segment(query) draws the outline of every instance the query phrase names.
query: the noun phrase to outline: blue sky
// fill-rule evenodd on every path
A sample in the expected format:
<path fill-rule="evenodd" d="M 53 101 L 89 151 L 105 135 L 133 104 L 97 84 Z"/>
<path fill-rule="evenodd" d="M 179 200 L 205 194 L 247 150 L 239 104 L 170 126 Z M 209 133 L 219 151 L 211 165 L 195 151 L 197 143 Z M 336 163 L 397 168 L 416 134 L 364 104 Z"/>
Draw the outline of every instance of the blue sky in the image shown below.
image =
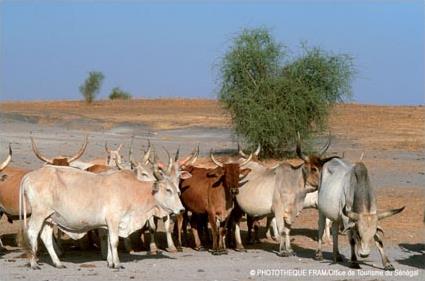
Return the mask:
<path fill-rule="evenodd" d="M 99 98 L 106 98 L 113 87 L 118 86 L 137 97 L 201 97 L 214 98 L 218 89 L 216 65 L 230 44 L 233 36 L 244 27 L 269 27 L 277 40 L 288 46 L 296 55 L 301 41 L 307 41 L 309 46 L 317 46 L 335 53 L 347 53 L 354 57 L 358 73 L 353 85 L 354 101 L 361 103 L 386 104 L 423 104 L 425 92 L 424 5 L 422 1 L 238 1 L 231 2 L 195 1 L 177 2 L 113 1 L 0 1 L 0 100 L 80 99 L 79 86 L 92 70 L 102 71 L 106 77 Z"/>

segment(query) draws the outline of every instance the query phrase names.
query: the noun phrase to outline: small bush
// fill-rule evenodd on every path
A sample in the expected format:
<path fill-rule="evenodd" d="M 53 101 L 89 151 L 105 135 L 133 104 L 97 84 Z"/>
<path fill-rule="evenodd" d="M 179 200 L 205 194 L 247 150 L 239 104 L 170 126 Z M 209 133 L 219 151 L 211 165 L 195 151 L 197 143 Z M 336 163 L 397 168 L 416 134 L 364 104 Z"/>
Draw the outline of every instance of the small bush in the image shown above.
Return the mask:
<path fill-rule="evenodd" d="M 292 59 L 288 57 L 285 47 L 274 40 L 266 28 L 244 29 L 233 41 L 233 44 L 225 55 L 221 62 L 219 74 L 220 90 L 218 95 L 219 99 L 230 112 L 235 132 L 238 136 L 242 136 L 252 148 L 261 143 L 262 149 L 262 156 L 271 157 L 282 157 L 293 145 L 298 131 L 304 140 L 308 140 L 313 133 L 321 132 L 326 128 L 329 111 L 332 105 L 351 96 L 351 83 L 354 70 L 351 57 L 344 55 L 334 55 L 317 48 L 310 48 L 303 46 L 303 53 L 298 57 Z"/>
<path fill-rule="evenodd" d="M 112 100 L 117 100 L 115 99 L 124 100 L 128 100 L 132 98 L 131 94 L 128 94 L 130 93 L 124 91 L 117 87 L 115 87 L 114 89 L 113 87 L 111 94 L 109 95 L 109 99 Z"/>
<path fill-rule="evenodd" d="M 92 71 L 94 72 L 89 72 L 89 76 L 85 81 L 80 87 L 79 89 L 84 98 L 87 103 L 92 103 L 99 92 L 102 83 L 104 78 L 104 75 L 100 72 Z"/>

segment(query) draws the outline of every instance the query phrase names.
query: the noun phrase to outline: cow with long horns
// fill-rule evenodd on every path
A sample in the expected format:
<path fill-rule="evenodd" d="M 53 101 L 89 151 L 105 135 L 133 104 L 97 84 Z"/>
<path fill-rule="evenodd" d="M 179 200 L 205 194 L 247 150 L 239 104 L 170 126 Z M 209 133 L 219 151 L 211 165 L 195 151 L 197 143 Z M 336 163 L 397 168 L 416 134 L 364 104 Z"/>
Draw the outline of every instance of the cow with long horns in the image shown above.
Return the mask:
<path fill-rule="evenodd" d="M 383 265 L 385 270 L 394 270 L 393 266 L 384 252 L 383 245 L 383 230 L 378 225 L 378 221 L 401 212 L 405 208 L 394 209 L 382 212 L 378 212 L 375 192 L 370 182 L 366 166 L 361 161 L 354 164 L 349 163 L 341 159 L 334 159 L 324 165 L 320 183 L 318 198 L 319 220 L 318 247 L 315 258 L 319 261 L 323 259 L 321 247 L 321 239 L 324 230 L 325 218 L 332 220 L 333 240 L 333 258 L 335 263 L 343 260 L 338 250 L 338 232 L 340 224 L 342 224 L 344 231 L 348 233 L 349 242 L 351 247 L 351 262 L 350 266 L 353 268 L 360 268 L 357 258 L 357 253 L 363 258 L 367 257 L 370 252 L 370 243 L 375 242 L 381 256 Z"/>

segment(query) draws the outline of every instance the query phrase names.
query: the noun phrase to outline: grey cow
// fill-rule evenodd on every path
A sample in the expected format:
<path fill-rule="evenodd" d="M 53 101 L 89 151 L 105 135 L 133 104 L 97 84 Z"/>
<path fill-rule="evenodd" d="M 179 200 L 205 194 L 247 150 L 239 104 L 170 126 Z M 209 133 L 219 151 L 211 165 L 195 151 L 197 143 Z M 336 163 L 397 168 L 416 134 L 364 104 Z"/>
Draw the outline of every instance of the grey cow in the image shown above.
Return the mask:
<path fill-rule="evenodd" d="M 324 165 L 319 188 L 319 196 L 318 200 L 319 218 L 318 248 L 315 257 L 318 261 L 323 259 L 321 248 L 322 239 L 325 223 L 325 219 L 327 218 L 333 221 L 332 227 L 333 237 L 333 256 L 334 262 L 342 261 L 342 257 L 338 250 L 338 232 L 341 222 L 345 231 L 348 231 L 348 236 L 351 249 L 351 260 L 350 267 L 355 268 L 360 268 L 356 254 L 357 252 L 363 259 L 369 255 L 371 242 L 374 240 L 381 256 L 385 270 L 395 270 L 384 252 L 382 239 L 383 231 L 378 225 L 378 221 L 382 219 L 396 214 L 402 211 L 404 207 L 383 212 L 378 214 L 375 192 L 370 183 L 366 166 L 361 162 L 353 164 L 347 162 L 340 159 L 333 159 Z"/>

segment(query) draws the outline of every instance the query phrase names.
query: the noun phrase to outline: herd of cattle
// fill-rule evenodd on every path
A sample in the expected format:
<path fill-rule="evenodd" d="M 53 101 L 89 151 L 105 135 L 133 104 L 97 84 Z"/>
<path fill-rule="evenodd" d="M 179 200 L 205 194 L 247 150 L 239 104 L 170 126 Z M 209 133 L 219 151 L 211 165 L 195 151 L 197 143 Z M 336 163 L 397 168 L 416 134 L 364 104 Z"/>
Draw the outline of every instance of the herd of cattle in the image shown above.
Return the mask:
<path fill-rule="evenodd" d="M 238 251 L 244 251 L 240 230 L 240 222 L 243 215 L 247 215 L 249 241 L 258 239 L 258 220 L 266 217 L 268 233 L 273 229 L 273 238 L 280 240 L 279 256 L 293 256 L 290 239 L 291 226 L 303 208 L 311 207 L 319 209 L 318 246 L 315 259 L 322 259 L 321 245 L 323 237 L 330 239 L 329 227 L 332 226 L 333 244 L 333 258 L 335 262 L 343 261 L 338 249 L 338 232 L 347 233 L 351 249 L 351 267 L 360 268 L 356 255 L 363 258 L 369 256 L 371 244 L 376 243 L 385 270 L 395 270 L 383 250 L 383 230 L 378 225 L 379 220 L 401 212 L 403 208 L 378 213 L 375 193 L 370 184 L 367 169 L 362 162 L 352 163 L 338 156 L 323 157 L 330 144 L 330 139 L 318 154 L 304 155 L 299 138 L 296 149 L 299 161 L 284 161 L 272 167 L 265 166 L 258 161 L 259 149 L 248 155 L 239 149 L 239 159 L 230 158 L 224 162 L 217 159 L 211 150 L 210 157 L 216 168 L 206 168 L 195 165 L 199 154 L 199 145 L 186 159 L 179 159 L 179 149 L 173 159 L 167 151 L 168 163 L 161 162 L 151 144 L 138 160 L 134 159 L 131 144 L 128 161 L 124 160 L 120 152 L 121 146 L 112 151 L 105 143 L 107 157 L 89 162 L 79 161 L 87 146 L 87 137 L 78 153 L 71 157 L 48 158 L 42 155 L 31 136 L 33 153 L 46 164 L 32 171 L 7 166 L 12 158 L 12 149 L 9 144 L 9 154 L 0 166 L 0 218 L 4 213 L 10 222 L 22 220 L 23 247 L 27 249 L 31 268 L 38 269 L 37 257 L 38 237 L 42 240 L 55 266 L 59 268 L 64 267 L 59 258 L 62 250 L 54 233 L 55 227 L 73 239 L 79 239 L 88 233 L 99 238 L 102 255 L 106 258 L 108 267 L 121 268 L 117 249 L 120 236 L 124 238 L 126 249 L 132 251 L 129 234 L 146 227 L 151 235 L 151 251 L 157 251 L 154 237 L 158 219 L 163 220 L 167 241 L 167 250 L 173 252 L 182 250 L 182 240 L 186 234 L 186 224 L 190 224 L 196 250 L 205 249 L 201 237 L 209 237 L 208 224 L 211 228 L 212 238 L 211 253 L 217 255 L 227 253 L 227 248 L 232 246 Z M 172 238 L 171 220 L 175 221 L 174 231 L 176 246 Z"/>

